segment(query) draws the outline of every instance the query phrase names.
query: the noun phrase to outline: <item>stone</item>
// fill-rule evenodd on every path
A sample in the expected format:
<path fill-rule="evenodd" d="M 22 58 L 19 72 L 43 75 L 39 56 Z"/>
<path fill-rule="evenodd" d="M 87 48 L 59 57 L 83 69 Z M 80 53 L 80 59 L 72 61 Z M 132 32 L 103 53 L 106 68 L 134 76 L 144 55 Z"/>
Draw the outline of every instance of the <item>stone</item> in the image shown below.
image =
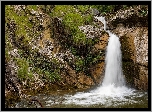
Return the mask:
<path fill-rule="evenodd" d="M 124 64 L 123 65 L 127 67 L 123 67 L 124 69 L 124 72 L 127 78 L 127 80 L 131 85 L 136 87 L 137 89 L 146 90 L 148 89 L 148 79 L 144 78 L 142 77 L 146 77 L 148 78 L 148 28 L 146 27 L 136 27 L 128 28 L 123 26 L 123 29 L 119 26 L 121 28 L 117 28 L 112 32 L 116 32 L 117 35 L 119 35 L 121 44 L 122 54 L 122 59 L 123 63 L 127 63 L 125 62 L 131 63 L 129 64 L 128 65 Z M 130 66 L 130 64 L 132 65 L 132 66 L 129 70 L 133 72 L 131 73 L 130 74 L 128 70 L 124 68 L 129 68 L 126 66 Z M 132 77 L 128 75 L 131 74 L 132 74 Z M 143 76 L 143 70 L 145 75 Z M 122 29 L 122 30 L 118 30 L 118 29 Z"/>
<path fill-rule="evenodd" d="M 104 77 L 104 74 L 103 76 L 105 65 L 104 67 L 104 62 L 105 61 L 101 62 L 97 64 L 96 64 L 90 68 L 91 75 L 95 83 L 96 84 L 97 84 L 101 83 Z"/>

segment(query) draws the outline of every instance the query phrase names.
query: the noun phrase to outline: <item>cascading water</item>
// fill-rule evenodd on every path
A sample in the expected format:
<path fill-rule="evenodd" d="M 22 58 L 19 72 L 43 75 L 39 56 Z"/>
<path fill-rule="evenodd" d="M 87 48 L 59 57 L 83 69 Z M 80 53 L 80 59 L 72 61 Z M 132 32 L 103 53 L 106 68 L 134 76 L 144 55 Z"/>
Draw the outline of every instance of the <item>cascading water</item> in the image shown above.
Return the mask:
<path fill-rule="evenodd" d="M 109 108 L 116 107 L 123 108 L 123 107 L 127 108 L 146 107 L 147 109 L 148 101 L 148 97 L 147 92 L 140 91 L 130 88 L 126 87 L 125 82 L 124 75 L 123 77 L 121 62 L 122 60 L 120 47 L 121 47 L 118 37 L 110 32 L 111 31 L 106 31 L 106 22 L 104 18 L 105 17 L 95 17 L 104 24 L 104 30 L 109 33 L 109 40 L 106 52 L 106 56 L 105 61 L 106 65 L 105 70 L 105 76 L 101 85 L 95 89 L 88 92 L 77 92 L 76 94 L 72 95 L 68 94 L 61 96 L 56 96 L 59 98 L 55 98 L 56 102 L 55 102 L 51 99 L 55 97 L 53 96 L 48 95 L 50 96 L 43 95 L 45 96 L 41 98 L 44 100 L 44 103 L 48 108 L 54 104 L 60 106 L 56 106 L 60 108 L 61 106 L 70 108 L 82 107 L 95 107 L 100 108 L 111 107 Z M 23 103 L 19 104 L 18 103 L 16 107 L 24 107 L 28 106 Z M 63 100 L 61 105 L 60 101 Z M 24 106 L 21 106 L 21 104 L 24 104 Z M 65 100 L 61 99 L 64 98 Z"/>
<path fill-rule="evenodd" d="M 83 92 L 78 93 L 71 97 L 66 98 L 69 99 L 66 103 L 68 103 L 72 102 L 78 104 L 106 104 L 107 100 L 109 103 L 108 105 L 112 104 L 113 101 L 117 101 L 119 98 L 119 101 L 125 99 L 124 96 L 133 94 L 134 89 L 129 89 L 126 87 L 125 86 L 125 81 L 124 77 L 122 73 L 122 63 L 121 48 L 120 50 L 121 45 L 117 36 L 106 30 L 106 22 L 104 17 L 95 17 L 104 24 L 104 30 L 109 33 L 109 40 L 108 45 L 106 51 L 106 56 L 105 61 L 106 65 L 105 70 L 105 76 L 101 85 L 102 86 L 100 86 L 94 90 L 91 91 L 87 93 L 81 93 Z M 81 101 L 78 100 L 82 99 L 81 100 Z M 113 100 L 110 100 L 111 99 Z"/>
<path fill-rule="evenodd" d="M 112 34 L 110 34 L 110 36 L 107 48 L 105 61 L 106 65 L 105 71 L 105 75 L 102 85 L 106 85 L 113 84 L 116 86 L 121 86 L 125 85 L 125 82 L 124 77 L 122 73 L 122 69 L 121 64 L 122 66 L 121 62 L 122 62 L 121 58 L 121 54 L 120 45 L 121 47 L 119 40 L 119 39 L 116 35 Z"/>
<path fill-rule="evenodd" d="M 125 85 L 125 81 L 124 77 L 122 73 L 122 65 L 121 67 L 122 63 L 121 65 L 122 62 L 121 49 L 120 50 L 121 45 L 119 41 L 119 38 L 115 35 L 113 34 L 109 31 L 106 32 L 108 32 L 110 37 L 109 40 L 106 52 L 106 56 L 105 60 L 106 66 L 105 71 L 105 75 L 102 85 L 104 86 L 105 84 L 105 86 L 110 84 L 114 84 L 116 86 L 121 86 Z M 98 19 L 104 24 L 104 30 L 106 31 L 106 22 L 104 17 L 95 17 Z"/>
<path fill-rule="evenodd" d="M 70 95 L 66 95 L 66 101 L 63 103 L 67 104 L 86 105 L 84 106 L 92 105 L 96 104 L 101 105 L 104 107 L 114 106 L 115 107 L 124 104 L 130 104 L 139 102 L 141 101 L 137 101 L 134 99 L 141 97 L 147 93 L 141 94 L 134 89 L 126 87 L 125 84 L 125 79 L 122 72 L 122 63 L 121 48 L 120 50 L 121 45 L 117 36 L 106 30 L 106 22 L 104 17 L 95 17 L 104 24 L 104 30 L 109 33 L 109 40 L 106 52 L 106 57 L 105 61 L 106 65 L 105 72 L 105 76 L 101 85 L 94 90 L 92 90 L 88 92 L 79 92 L 72 96 Z"/>

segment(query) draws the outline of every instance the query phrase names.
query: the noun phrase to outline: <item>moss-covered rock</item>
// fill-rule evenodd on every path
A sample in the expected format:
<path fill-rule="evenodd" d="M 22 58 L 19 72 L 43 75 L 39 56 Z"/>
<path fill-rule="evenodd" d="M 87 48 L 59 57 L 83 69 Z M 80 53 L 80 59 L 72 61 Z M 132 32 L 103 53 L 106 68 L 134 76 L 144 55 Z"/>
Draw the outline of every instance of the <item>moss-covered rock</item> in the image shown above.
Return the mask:
<path fill-rule="evenodd" d="M 148 19 L 146 15 L 144 16 L 137 13 L 137 17 L 131 16 L 132 14 L 129 15 L 122 18 L 121 17 L 117 19 L 115 17 L 115 20 L 113 22 L 116 24 L 118 24 L 116 28 L 112 31 L 120 37 L 121 46 L 122 54 L 123 68 L 123 72 L 126 78 L 128 85 L 134 86 L 135 87 L 139 89 L 147 90 L 148 88 L 148 76 L 147 72 L 148 68 L 147 64 L 148 62 L 148 32 L 147 27 L 144 26 L 148 23 L 145 23 L 143 26 L 142 22 L 139 21 L 136 18 L 141 16 L 142 20 L 147 21 L 148 21 Z M 133 25 L 129 24 L 132 23 L 131 19 L 134 19 L 138 21 Z M 126 12 L 132 10 L 136 10 L 133 8 L 129 9 L 128 8 Z M 135 12 L 133 11 L 132 13 L 134 14 Z M 125 21 L 125 22 L 126 23 L 122 22 L 123 21 Z M 122 19 L 122 21 L 121 20 L 119 19 Z M 126 21 L 125 20 L 129 19 Z M 142 81 L 144 80 L 145 82 Z M 139 22 L 139 24 L 137 23 Z M 141 70 L 142 69 L 144 70 Z"/>
<path fill-rule="evenodd" d="M 6 97 L 8 101 L 13 99 L 8 96 L 15 93 L 12 91 L 14 90 L 17 95 L 13 98 L 25 97 L 27 94 L 34 94 L 44 89 L 48 90 L 59 89 L 65 89 L 88 88 L 95 84 L 90 75 L 88 67 L 97 62 L 101 56 L 100 53 L 94 53 L 90 51 L 99 40 L 96 35 L 96 39 L 91 38 L 87 38 L 86 34 L 78 27 L 90 24 L 90 25 L 94 25 L 93 21 L 93 17 L 90 11 L 90 6 L 64 5 L 50 5 L 52 6 L 44 5 L 6 5 L 5 10 L 6 13 L 5 18 L 5 45 L 6 43 L 5 52 L 5 63 L 9 63 L 9 67 L 7 64 L 7 69 L 5 72 L 6 80 Z M 28 90 L 32 92 L 27 93 Z M 13 67 L 15 71 L 12 71 Z M 16 89 L 11 89 L 15 87 Z"/>

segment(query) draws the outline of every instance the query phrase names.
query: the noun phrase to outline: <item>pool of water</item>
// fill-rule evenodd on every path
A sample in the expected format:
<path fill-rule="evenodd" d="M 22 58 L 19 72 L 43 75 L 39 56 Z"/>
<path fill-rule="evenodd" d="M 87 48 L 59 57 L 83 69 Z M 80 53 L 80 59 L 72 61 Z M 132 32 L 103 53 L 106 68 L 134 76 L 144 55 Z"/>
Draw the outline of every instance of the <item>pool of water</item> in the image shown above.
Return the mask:
<path fill-rule="evenodd" d="M 43 106 L 43 108 L 148 108 L 148 93 L 146 92 L 133 89 L 125 87 L 115 87 L 112 85 L 108 85 L 110 86 L 100 87 L 90 91 L 83 90 L 67 91 L 58 91 L 42 94 L 38 94 L 34 96 L 31 96 L 31 98 L 37 99 Z M 41 108 L 40 104 L 34 101 L 30 103 L 29 104 L 29 100 L 25 99 L 20 100 L 22 101 L 16 103 L 14 108 Z"/>

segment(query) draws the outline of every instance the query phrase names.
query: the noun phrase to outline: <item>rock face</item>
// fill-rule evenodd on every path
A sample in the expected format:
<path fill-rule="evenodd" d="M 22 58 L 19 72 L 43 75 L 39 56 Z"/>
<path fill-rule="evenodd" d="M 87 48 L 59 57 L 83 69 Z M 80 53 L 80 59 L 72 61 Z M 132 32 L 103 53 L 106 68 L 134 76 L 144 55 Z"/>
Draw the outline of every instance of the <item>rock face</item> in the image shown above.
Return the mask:
<path fill-rule="evenodd" d="M 148 15 L 143 17 L 139 16 L 139 14 L 137 14 L 134 11 L 132 14 L 125 17 L 116 17 L 112 20 L 110 25 L 114 25 L 115 28 L 111 31 L 114 33 L 119 36 L 121 43 L 122 54 L 123 68 L 123 72 L 127 80 L 127 82 L 128 84 L 137 88 L 141 90 L 148 90 Z M 137 22 L 130 21 L 133 20 L 133 19 L 137 21 Z M 142 20 L 138 21 L 139 17 Z M 140 21 L 145 21 L 144 24 Z M 135 17 L 135 13 L 136 15 Z"/>
<path fill-rule="evenodd" d="M 101 83 L 104 76 L 104 62 L 105 52 L 109 37 L 108 32 L 107 34 L 104 30 L 103 32 L 103 24 L 97 20 L 95 18 L 93 23 L 97 25 L 97 28 L 93 26 L 90 25 L 82 26 L 79 27 L 81 31 L 82 30 L 86 35 L 86 38 L 99 38 L 98 44 L 97 42 L 93 47 L 91 51 L 91 53 L 96 54 L 98 54 L 102 52 L 102 56 L 101 57 L 98 61 L 98 62 L 89 67 L 89 71 L 91 75 L 91 77 L 88 76 L 83 73 L 80 73 L 76 74 L 74 70 L 69 66 L 67 64 L 68 68 L 66 68 L 66 73 L 70 75 L 71 76 L 67 76 L 63 75 L 62 78 L 64 79 L 63 82 L 64 84 L 73 85 L 74 87 L 83 88 L 88 88 L 96 84 L 97 84 Z M 57 40 L 54 42 L 60 41 L 60 43 L 68 41 L 67 38 L 63 38 L 71 35 L 70 34 L 70 33 L 64 30 L 64 26 L 62 26 L 61 21 L 60 19 L 56 18 L 54 18 L 53 23 L 53 29 L 54 33 L 53 35 L 59 40 Z M 67 59 L 72 61 L 70 62 L 73 63 L 76 58 L 75 59 L 74 55 L 70 55 L 70 53 L 67 58 Z M 71 58 L 73 59 L 71 60 L 70 58 Z M 60 40 L 61 38 L 61 42 Z M 64 54 L 66 54 L 65 52 Z M 62 51 L 63 53 L 63 50 Z M 67 78 L 64 78 L 65 77 Z"/>
<path fill-rule="evenodd" d="M 8 98 L 7 103 L 8 103 L 12 100 L 13 102 L 16 96 L 19 100 L 19 97 L 24 97 L 24 93 L 28 91 L 30 95 L 33 91 L 35 92 L 41 89 L 45 89 L 46 86 L 50 87 L 49 90 L 62 89 L 74 89 L 78 88 L 81 89 L 85 89 L 95 84 L 92 78 L 84 73 L 83 72 L 77 73 L 74 68 L 76 57 L 70 50 L 70 49 L 65 47 L 65 43 L 69 44 L 72 42 L 66 37 L 71 37 L 70 31 L 65 28 L 61 21 L 58 17 L 54 18 L 50 16 L 42 10 L 35 5 L 34 11 L 31 6 L 12 5 L 6 7 L 6 18 L 5 30 L 6 38 L 5 45 L 6 43 L 5 50 L 7 51 L 5 54 L 5 97 Z M 20 21 L 23 17 L 26 21 Z M 8 97 L 12 94 L 11 98 Z M 48 73 L 49 70 L 49 75 Z"/>
<path fill-rule="evenodd" d="M 148 29 L 145 27 L 143 27 L 133 28 L 132 32 L 128 32 L 125 36 L 122 37 L 121 41 L 122 45 L 122 49 L 124 64 L 124 72 L 133 85 L 139 89 L 146 90 L 148 89 Z M 129 78 L 127 74 L 127 69 L 131 70 L 129 74 L 130 74 Z M 126 39 L 122 40 L 124 39 L 122 38 L 128 38 Z"/>
<path fill-rule="evenodd" d="M 126 27 L 130 27 L 130 28 L 135 26 L 138 27 L 142 26 L 144 27 L 148 27 L 148 6 L 143 6 L 142 8 L 142 5 L 140 5 L 138 6 L 130 7 L 125 10 L 123 9 L 124 10 L 119 10 L 113 14 L 111 14 L 108 16 L 107 17 L 107 26 L 111 29 L 115 29 L 119 23 L 121 23 Z M 141 13 L 144 11 L 144 14 Z"/>
<path fill-rule="evenodd" d="M 104 67 L 105 69 L 104 64 L 105 64 L 104 61 L 102 61 L 96 64 L 91 68 L 90 69 L 92 77 L 95 83 L 98 84 L 102 83 L 102 81 L 104 77 Z"/>
<path fill-rule="evenodd" d="M 57 17 L 53 17 L 48 15 L 54 6 L 46 13 L 41 8 L 35 7 L 34 10 L 29 6 L 16 5 L 12 6 L 8 6 L 6 11 L 5 24 L 6 44 L 5 48 L 7 52 L 5 55 L 6 56 L 5 61 L 5 96 L 16 93 L 21 97 L 24 88 L 30 86 L 30 91 L 35 90 L 38 88 L 44 88 L 45 84 L 51 84 L 47 86 L 54 90 L 56 86 L 59 86 L 55 89 L 73 89 L 77 88 L 81 89 L 85 89 L 89 88 L 94 85 L 101 83 L 104 76 L 104 71 L 105 65 L 104 60 L 105 52 L 109 37 L 107 33 L 103 29 L 103 24 L 99 21 L 94 18 L 93 24 L 89 25 L 79 26 L 79 30 L 83 32 L 88 40 L 100 40 L 94 43 L 84 45 L 77 49 L 83 52 L 78 54 L 80 55 L 75 55 L 70 48 L 67 48 L 67 44 L 71 47 L 72 39 L 72 35 L 71 31 L 62 24 L 62 20 Z M 120 37 L 122 47 L 123 65 L 123 72 L 129 84 L 143 90 L 148 90 L 148 36 L 147 19 L 148 15 L 142 17 L 137 14 L 128 12 L 123 11 L 116 15 L 119 17 L 114 17 L 108 22 L 109 26 L 109 29 L 114 29 L 111 31 Z M 25 78 L 25 81 L 21 80 L 18 75 L 19 68 L 23 71 L 21 79 Z M 83 71 L 84 64 L 88 64 L 86 67 L 88 71 Z M 32 74 L 32 78 L 27 78 L 24 76 Z M 75 67 L 78 66 L 81 71 L 77 72 Z M 125 14 L 125 16 L 120 17 L 124 13 L 130 13 L 130 15 Z M 18 61 L 22 64 L 20 68 L 18 63 Z M 136 24 L 135 20 L 141 20 Z M 91 60 L 95 62 L 90 64 L 90 61 Z M 23 17 L 25 21 L 20 21 Z M 30 66 L 25 66 L 27 62 Z M 85 59 L 89 60 L 87 63 Z M 58 81 L 58 74 L 60 78 Z M 91 56 L 91 59 L 87 58 Z M 35 68 L 32 71 L 31 68 Z M 90 73 L 88 76 L 87 72 Z M 52 75 L 57 77 L 52 77 Z M 96 58 L 99 56 L 99 59 Z"/>
<path fill-rule="evenodd" d="M 92 77 L 93 78 L 95 83 L 97 84 L 101 83 L 104 76 L 104 70 L 105 66 L 104 68 L 105 64 L 105 52 L 109 37 L 110 36 L 106 33 L 105 33 L 100 37 L 99 41 L 100 40 L 97 44 L 94 45 L 94 48 L 92 52 L 102 52 L 103 53 L 101 58 L 99 59 L 100 61 L 94 65 L 92 65 L 94 66 L 90 68 L 90 70 Z"/>
<path fill-rule="evenodd" d="M 136 87 L 138 87 L 140 89 L 148 90 L 148 28 L 146 27 L 142 27 L 136 30 L 137 32 L 136 31 L 137 36 L 136 34 L 134 41 L 136 52 L 136 64 L 138 68 L 139 76 L 135 78 L 134 79 L 135 83 L 134 81 Z"/>

